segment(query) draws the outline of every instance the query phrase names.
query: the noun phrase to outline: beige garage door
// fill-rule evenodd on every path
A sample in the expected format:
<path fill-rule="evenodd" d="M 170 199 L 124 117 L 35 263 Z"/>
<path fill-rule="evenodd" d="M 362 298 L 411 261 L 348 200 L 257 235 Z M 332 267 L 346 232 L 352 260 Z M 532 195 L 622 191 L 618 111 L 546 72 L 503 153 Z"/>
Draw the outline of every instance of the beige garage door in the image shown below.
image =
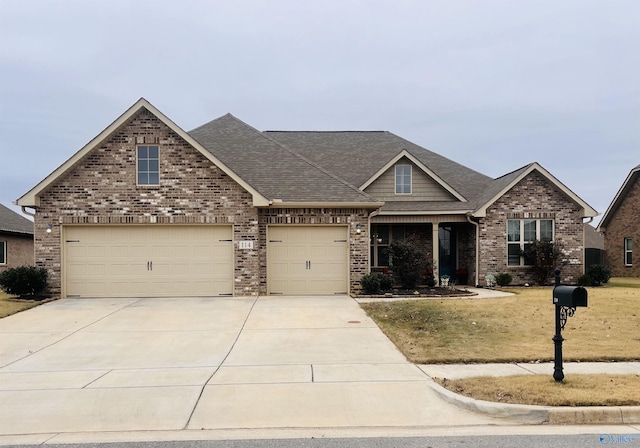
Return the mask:
<path fill-rule="evenodd" d="M 129 297 L 231 295 L 233 291 L 233 247 L 231 226 L 69 226 L 64 229 L 64 274 L 67 295 L 89 297 Z"/>
<path fill-rule="evenodd" d="M 267 232 L 267 271 L 268 293 L 273 294 L 325 294 L 346 293 L 348 289 L 348 250 L 347 227 L 339 226 L 324 227 L 314 226 L 270 226 Z"/>

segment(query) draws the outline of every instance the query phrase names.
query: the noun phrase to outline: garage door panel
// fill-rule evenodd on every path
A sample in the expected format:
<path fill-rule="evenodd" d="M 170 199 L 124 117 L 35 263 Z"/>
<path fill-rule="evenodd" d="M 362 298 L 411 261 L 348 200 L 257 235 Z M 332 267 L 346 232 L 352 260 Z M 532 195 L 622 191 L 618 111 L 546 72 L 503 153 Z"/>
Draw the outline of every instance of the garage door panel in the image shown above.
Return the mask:
<path fill-rule="evenodd" d="M 91 296 L 182 296 L 231 294 L 233 290 L 233 244 L 230 240 L 233 232 L 232 226 L 76 226 L 65 228 L 65 281 L 67 295 Z"/>
<path fill-rule="evenodd" d="M 270 226 L 267 231 L 267 278 L 268 292 L 274 294 L 324 294 L 343 293 L 348 290 L 348 251 L 347 234 L 348 230 L 346 226 Z"/>

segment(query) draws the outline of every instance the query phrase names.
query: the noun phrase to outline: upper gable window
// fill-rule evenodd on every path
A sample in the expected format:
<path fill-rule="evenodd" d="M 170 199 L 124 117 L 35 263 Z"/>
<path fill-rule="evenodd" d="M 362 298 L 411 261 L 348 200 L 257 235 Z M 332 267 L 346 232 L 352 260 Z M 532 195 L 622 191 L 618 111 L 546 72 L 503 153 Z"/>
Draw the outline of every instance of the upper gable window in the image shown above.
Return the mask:
<path fill-rule="evenodd" d="M 624 238 L 624 264 L 627 266 L 632 266 L 632 238 Z"/>
<path fill-rule="evenodd" d="M 7 264 L 6 255 L 6 242 L 4 241 L 0 241 L 0 265 L 2 265 Z"/>
<path fill-rule="evenodd" d="M 151 146 L 149 145 L 137 146 L 137 185 L 159 185 L 159 148 L 157 145 Z"/>
<path fill-rule="evenodd" d="M 412 190 L 412 169 L 411 165 L 396 165 L 395 170 L 395 194 L 411 194 Z"/>

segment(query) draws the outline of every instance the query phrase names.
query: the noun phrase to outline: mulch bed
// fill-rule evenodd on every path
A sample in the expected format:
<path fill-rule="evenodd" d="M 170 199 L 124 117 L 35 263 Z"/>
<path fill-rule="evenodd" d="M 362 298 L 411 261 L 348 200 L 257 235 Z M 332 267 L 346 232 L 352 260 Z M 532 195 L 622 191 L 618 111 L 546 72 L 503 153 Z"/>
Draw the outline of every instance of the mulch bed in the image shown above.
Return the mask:
<path fill-rule="evenodd" d="M 363 298 L 400 298 L 407 297 L 405 298 L 428 297 L 447 297 L 472 296 L 476 294 L 465 289 L 460 289 L 449 287 L 437 287 L 431 288 L 425 287 L 423 288 L 417 288 L 413 290 L 407 290 L 395 289 L 388 293 L 376 295 L 364 295 L 360 294 L 356 297 Z"/>

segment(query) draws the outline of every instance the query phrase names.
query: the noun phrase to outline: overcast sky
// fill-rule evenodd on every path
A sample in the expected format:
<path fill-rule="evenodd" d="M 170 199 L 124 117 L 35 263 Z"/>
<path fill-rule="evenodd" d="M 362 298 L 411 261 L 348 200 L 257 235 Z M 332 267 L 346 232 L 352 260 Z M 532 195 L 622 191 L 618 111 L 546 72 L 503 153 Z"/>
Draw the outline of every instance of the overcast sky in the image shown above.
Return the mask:
<path fill-rule="evenodd" d="M 0 0 L 0 203 L 9 206 L 105 128 L 140 97 L 144 97 L 187 131 L 228 112 L 260 130 L 387 130 L 494 178 L 537 161 L 599 212 L 603 214 L 631 169 L 640 163 L 640 1 L 636 0 L 250 0 L 246 1 Z"/>

